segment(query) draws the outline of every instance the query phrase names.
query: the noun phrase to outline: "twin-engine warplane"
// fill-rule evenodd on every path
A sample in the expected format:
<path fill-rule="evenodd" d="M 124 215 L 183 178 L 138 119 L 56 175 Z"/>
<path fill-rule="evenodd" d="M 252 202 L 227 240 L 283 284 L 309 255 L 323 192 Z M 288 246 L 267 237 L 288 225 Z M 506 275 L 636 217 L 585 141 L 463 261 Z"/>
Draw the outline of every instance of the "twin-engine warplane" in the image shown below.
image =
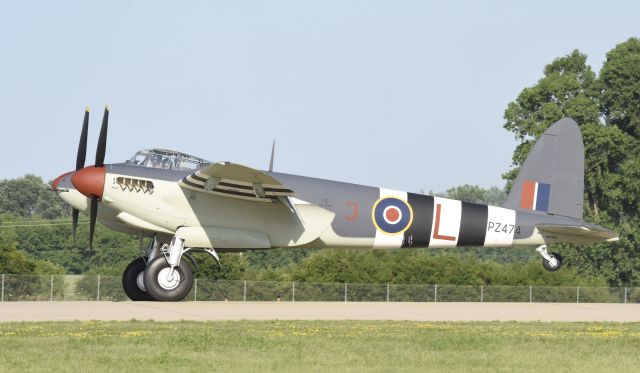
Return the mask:
<path fill-rule="evenodd" d="M 279 248 L 364 248 L 368 249 L 441 248 L 465 246 L 508 247 L 518 245 L 537 246 L 544 268 L 550 271 L 558 270 L 563 262 L 559 254 L 546 252 L 547 245 L 563 242 L 586 244 L 619 239 L 616 232 L 582 221 L 584 153 L 580 130 L 572 119 L 563 119 L 550 126 L 535 143 L 503 206 L 497 207 L 387 189 L 274 172 L 271 165 L 267 172 L 228 162 L 211 162 L 180 152 L 156 149 L 141 150 L 125 163 L 104 164 L 109 112 L 108 106 L 104 113 L 94 165 L 85 167 L 89 111 L 85 112 L 75 171 L 61 175 L 52 184 L 53 189 L 73 208 L 73 231 L 75 236 L 79 212 L 87 213 L 90 218 L 90 248 L 97 220 L 112 229 L 151 238 L 150 245 L 124 270 L 123 285 L 126 294 L 133 300 L 179 301 L 189 293 L 193 282 L 193 272 L 182 256 L 192 259 L 188 253 L 198 250 L 208 252 L 220 265 L 218 252 Z"/>

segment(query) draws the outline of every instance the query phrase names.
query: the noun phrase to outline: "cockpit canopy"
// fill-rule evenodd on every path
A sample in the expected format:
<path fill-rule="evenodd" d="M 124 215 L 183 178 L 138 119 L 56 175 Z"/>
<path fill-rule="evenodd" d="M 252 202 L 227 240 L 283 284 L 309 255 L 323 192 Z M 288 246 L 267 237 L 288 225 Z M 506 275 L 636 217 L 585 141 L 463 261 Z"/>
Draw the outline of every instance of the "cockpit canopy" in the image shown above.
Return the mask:
<path fill-rule="evenodd" d="M 194 171 L 210 164 L 212 162 L 183 153 L 175 151 L 163 149 L 146 149 L 138 151 L 131 159 L 126 161 L 126 163 L 145 167 L 172 170 L 181 170 Z"/>

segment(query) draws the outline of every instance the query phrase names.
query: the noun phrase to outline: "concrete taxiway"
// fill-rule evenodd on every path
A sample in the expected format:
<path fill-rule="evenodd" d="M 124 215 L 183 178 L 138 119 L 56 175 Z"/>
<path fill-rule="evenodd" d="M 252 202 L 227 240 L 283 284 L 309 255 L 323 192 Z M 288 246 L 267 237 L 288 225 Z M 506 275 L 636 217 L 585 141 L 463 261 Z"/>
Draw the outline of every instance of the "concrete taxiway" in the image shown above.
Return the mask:
<path fill-rule="evenodd" d="M 190 320 L 195 321 L 218 320 L 400 320 L 423 321 L 545 321 L 640 322 L 640 304 L 540 303 L 406 303 L 384 302 L 185 302 L 171 303 L 149 302 L 88 302 L 80 301 L 44 302 L 0 302 L 0 322 L 21 321 L 123 320 L 145 320 L 168 321 Z"/>

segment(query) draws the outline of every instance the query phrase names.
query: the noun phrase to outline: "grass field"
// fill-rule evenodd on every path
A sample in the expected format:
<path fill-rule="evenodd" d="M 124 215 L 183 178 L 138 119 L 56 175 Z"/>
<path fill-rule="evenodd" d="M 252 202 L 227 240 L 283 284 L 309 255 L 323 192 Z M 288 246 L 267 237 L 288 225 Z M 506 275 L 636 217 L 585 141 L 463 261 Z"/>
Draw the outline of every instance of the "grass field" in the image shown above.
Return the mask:
<path fill-rule="evenodd" d="M 144 321 L 124 322 L 80 322 L 0 323 L 0 371 L 14 372 L 76 371 L 91 372 L 114 371 L 133 371 L 308 372 L 339 372 L 510 371 L 567 371 L 634 372 L 640 370 L 640 323 L 510 323 L 488 322 L 461 323 L 324 321 L 240 321 L 163 323 Z"/>

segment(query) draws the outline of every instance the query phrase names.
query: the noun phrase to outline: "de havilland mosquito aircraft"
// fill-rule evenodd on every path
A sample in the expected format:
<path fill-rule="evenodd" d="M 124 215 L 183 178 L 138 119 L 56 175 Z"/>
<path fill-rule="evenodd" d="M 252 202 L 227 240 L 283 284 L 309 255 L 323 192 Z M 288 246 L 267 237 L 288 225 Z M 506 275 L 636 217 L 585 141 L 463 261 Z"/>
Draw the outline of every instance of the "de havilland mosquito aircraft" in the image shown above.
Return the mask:
<path fill-rule="evenodd" d="M 90 218 L 89 242 L 92 247 L 96 219 L 111 229 L 151 238 L 150 245 L 123 272 L 123 288 L 131 300 L 179 301 L 190 292 L 193 281 L 192 269 L 183 256 L 192 260 L 189 252 L 206 251 L 220 264 L 218 252 L 279 248 L 364 248 L 368 249 L 443 248 L 466 246 L 507 247 L 518 245 L 537 246 L 544 268 L 553 272 L 562 266 L 562 258 L 557 254 L 546 251 L 547 245 L 565 242 L 583 244 L 618 240 L 617 233 L 582 220 L 584 157 L 582 137 L 578 125 L 571 119 L 563 119 L 550 126 L 538 139 L 521 169 L 503 206 L 491 206 L 388 189 L 273 172 L 273 148 L 269 170 L 263 171 L 230 162 L 212 162 L 176 151 L 153 149 L 140 151 L 124 163 L 104 164 L 106 148 L 109 109 L 105 109 L 94 165 L 85 167 L 89 110 L 85 112 L 75 171 L 61 175 L 52 184 L 52 188 L 72 207 L 73 231 L 75 236 L 79 212 L 87 213 Z"/>

